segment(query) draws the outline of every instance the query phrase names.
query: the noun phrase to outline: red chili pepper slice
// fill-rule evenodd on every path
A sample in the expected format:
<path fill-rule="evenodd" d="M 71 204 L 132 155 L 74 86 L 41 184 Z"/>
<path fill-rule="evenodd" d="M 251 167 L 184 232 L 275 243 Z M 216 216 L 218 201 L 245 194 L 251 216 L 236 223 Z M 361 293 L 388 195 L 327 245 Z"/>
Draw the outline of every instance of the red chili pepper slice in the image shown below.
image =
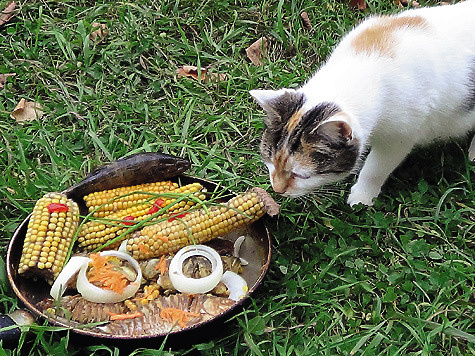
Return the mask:
<path fill-rule="evenodd" d="M 153 214 L 159 211 L 160 208 L 158 206 L 154 205 L 147 211 L 147 214 Z"/>
<path fill-rule="evenodd" d="M 59 203 L 52 203 L 48 204 L 47 208 L 49 212 L 49 213 L 58 212 L 67 212 L 69 209 L 67 205 Z"/>
<path fill-rule="evenodd" d="M 131 215 L 129 216 L 125 216 L 127 217 L 122 218 L 122 224 L 125 225 L 129 226 L 135 224 L 136 222 L 132 220 L 135 220 L 135 217 Z"/>
<path fill-rule="evenodd" d="M 169 219 L 167 220 L 170 222 L 171 222 L 177 219 L 178 218 L 182 218 L 187 215 L 187 212 L 183 212 L 185 213 L 178 214 L 174 214 L 170 215 Z"/>
<path fill-rule="evenodd" d="M 159 207 L 163 207 L 165 202 L 163 199 L 159 198 L 152 204 Z"/>
<path fill-rule="evenodd" d="M 163 208 L 163 206 L 165 202 L 163 199 L 159 198 L 153 203 L 153 205 L 149 210 L 147 213 L 148 214 L 153 214 L 159 211 L 162 206 Z"/>

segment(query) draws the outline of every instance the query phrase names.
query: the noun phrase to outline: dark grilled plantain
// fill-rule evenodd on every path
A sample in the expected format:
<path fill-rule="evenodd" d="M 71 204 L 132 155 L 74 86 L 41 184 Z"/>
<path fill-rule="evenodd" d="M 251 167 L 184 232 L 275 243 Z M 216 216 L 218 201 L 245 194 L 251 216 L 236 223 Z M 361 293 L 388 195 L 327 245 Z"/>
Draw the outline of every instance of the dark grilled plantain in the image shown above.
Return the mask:
<path fill-rule="evenodd" d="M 71 198 L 77 200 L 88 194 L 93 192 L 117 188 L 120 187 L 165 180 L 175 177 L 179 175 L 190 168 L 191 164 L 188 160 L 179 157 L 157 152 L 144 153 L 134 154 L 102 166 L 92 172 L 84 179 L 80 182 L 65 190 L 64 193 Z"/>

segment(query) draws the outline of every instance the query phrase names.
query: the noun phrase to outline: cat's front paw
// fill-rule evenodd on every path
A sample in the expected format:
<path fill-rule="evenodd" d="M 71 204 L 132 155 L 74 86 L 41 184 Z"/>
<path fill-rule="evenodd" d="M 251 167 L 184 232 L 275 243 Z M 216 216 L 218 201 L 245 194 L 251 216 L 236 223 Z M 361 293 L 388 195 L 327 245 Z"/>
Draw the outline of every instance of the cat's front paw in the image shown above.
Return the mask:
<path fill-rule="evenodd" d="M 372 192 L 366 189 L 359 189 L 356 185 L 351 188 L 351 191 L 348 197 L 347 202 L 350 206 L 353 206 L 358 204 L 361 203 L 367 206 L 372 206 L 373 204 L 373 199 L 377 197 L 379 193 L 379 189 L 377 192 Z"/>

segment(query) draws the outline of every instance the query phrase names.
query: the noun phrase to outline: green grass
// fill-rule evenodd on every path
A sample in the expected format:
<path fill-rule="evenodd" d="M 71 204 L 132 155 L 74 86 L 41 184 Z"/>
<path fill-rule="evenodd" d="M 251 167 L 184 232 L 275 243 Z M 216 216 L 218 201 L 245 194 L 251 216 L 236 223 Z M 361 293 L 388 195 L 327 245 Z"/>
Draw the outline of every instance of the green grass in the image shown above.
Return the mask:
<path fill-rule="evenodd" d="M 93 1 L 24 1 L 10 22 L 0 27 L 0 73 L 16 73 L 0 91 L 0 216 L 2 256 L 14 230 L 43 193 L 63 189 L 83 178 L 93 167 L 134 152 L 159 150 L 189 158 L 193 165 L 191 174 L 218 182 L 237 191 L 258 185 L 270 190 L 266 170 L 257 154 L 263 114 L 247 94 L 251 88 L 297 87 L 323 62 L 342 35 L 367 14 L 398 11 L 392 1 L 368 1 L 369 9 L 364 13 L 351 10 L 344 1 L 322 0 L 279 1 L 253 0 L 97 2 Z M 147 355 L 469 355 L 475 354 L 474 285 L 474 247 L 475 215 L 473 181 L 475 166 L 466 159 L 467 141 L 457 141 L 415 151 L 388 181 L 375 207 L 350 209 L 344 202 L 351 180 L 323 190 L 313 198 L 296 201 L 275 197 L 283 205 L 280 218 L 268 222 L 274 236 L 273 259 L 265 282 L 242 312 L 197 345 L 163 345 L 159 339 L 152 346 L 134 345 L 120 354 Z M 118 355 L 120 347 L 92 339 L 87 347 L 69 334 L 40 324 L 25 334 L 18 347 L 0 352 L 7 355 L 83 354 L 88 355 Z M 228 81 L 214 85 L 176 77 L 175 68 L 191 64 L 228 74 Z M 8 116 L 21 98 L 40 102 L 47 113 L 42 120 L 19 125 Z M 263 67 L 253 66 L 245 56 L 245 49 L 260 36 L 269 37 L 269 55 Z M 106 23 L 110 34 L 98 45 L 89 40 L 92 22 Z M 18 301 L 5 286 L 0 311 L 7 312 L 18 307 Z M 315 27 L 310 31 L 303 29 L 299 12 L 307 11 Z"/>

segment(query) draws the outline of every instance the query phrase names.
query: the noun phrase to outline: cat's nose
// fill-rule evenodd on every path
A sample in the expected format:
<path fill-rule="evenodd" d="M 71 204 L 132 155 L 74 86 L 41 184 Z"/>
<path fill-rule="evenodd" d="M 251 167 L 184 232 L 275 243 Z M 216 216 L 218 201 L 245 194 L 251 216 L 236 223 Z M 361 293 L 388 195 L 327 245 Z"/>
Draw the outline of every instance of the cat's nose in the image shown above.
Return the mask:
<path fill-rule="evenodd" d="M 284 194 L 286 191 L 288 186 L 285 182 L 281 182 L 278 180 L 274 180 L 273 184 L 272 185 L 274 191 L 279 194 Z"/>

